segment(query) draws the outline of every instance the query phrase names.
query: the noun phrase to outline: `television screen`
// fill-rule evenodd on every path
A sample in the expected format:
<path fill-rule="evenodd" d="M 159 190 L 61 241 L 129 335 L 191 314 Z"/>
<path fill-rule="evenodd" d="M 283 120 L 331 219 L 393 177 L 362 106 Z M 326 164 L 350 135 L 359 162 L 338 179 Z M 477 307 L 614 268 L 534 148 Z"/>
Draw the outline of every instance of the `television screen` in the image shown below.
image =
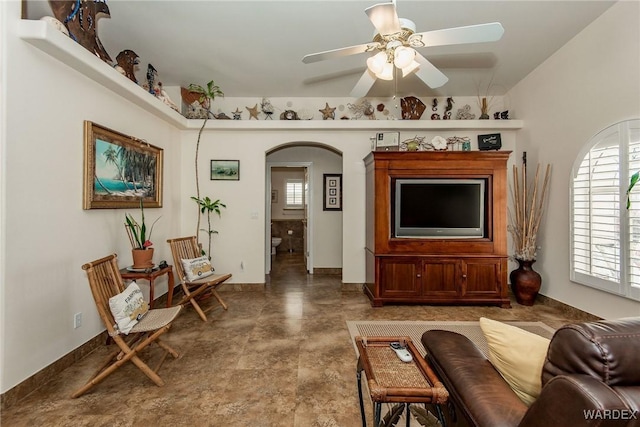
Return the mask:
<path fill-rule="evenodd" d="M 394 219 L 396 237 L 455 238 L 484 237 L 484 179 L 408 179 L 396 179 Z"/>

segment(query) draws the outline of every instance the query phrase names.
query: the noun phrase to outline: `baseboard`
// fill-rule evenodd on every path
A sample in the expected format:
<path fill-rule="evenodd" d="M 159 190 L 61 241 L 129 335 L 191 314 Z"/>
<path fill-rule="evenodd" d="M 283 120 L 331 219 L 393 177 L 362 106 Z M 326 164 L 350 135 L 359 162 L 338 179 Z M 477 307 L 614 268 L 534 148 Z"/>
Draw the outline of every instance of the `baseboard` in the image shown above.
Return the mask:
<path fill-rule="evenodd" d="M 99 347 L 105 345 L 108 335 L 106 330 L 98 335 L 41 370 L 4 393 L 0 397 L 0 412 L 21 400 L 43 385 L 59 375 L 62 371 L 71 366 Z"/>
<path fill-rule="evenodd" d="M 567 317 L 579 319 L 580 321 L 587 322 L 602 320 L 602 318 L 581 310 L 539 293 L 536 299 L 536 303 L 538 303 L 552 307 L 559 310 L 568 315 Z"/>
<path fill-rule="evenodd" d="M 313 270 L 313 274 L 316 275 L 342 275 L 342 268 L 314 268 Z"/>

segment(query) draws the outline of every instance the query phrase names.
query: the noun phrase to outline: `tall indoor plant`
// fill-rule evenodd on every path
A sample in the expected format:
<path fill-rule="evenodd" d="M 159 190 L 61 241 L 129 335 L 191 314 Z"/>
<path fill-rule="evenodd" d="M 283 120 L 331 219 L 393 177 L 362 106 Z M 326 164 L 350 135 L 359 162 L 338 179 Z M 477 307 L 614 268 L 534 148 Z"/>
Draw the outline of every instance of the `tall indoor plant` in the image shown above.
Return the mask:
<path fill-rule="evenodd" d="M 212 80 L 207 83 L 206 87 L 194 84 L 190 84 L 187 90 L 193 94 L 199 94 L 198 102 L 206 111 L 206 115 L 198 134 L 195 153 L 195 160 L 194 164 L 195 168 L 195 175 L 196 193 L 195 200 L 201 200 L 200 193 L 198 165 L 199 153 L 199 149 L 202 133 L 210 116 L 212 116 L 211 105 L 216 96 L 224 97 L 224 94 L 218 86 Z M 201 207 L 198 203 L 198 211 L 196 233 L 196 238 L 199 244 L 199 240 L 198 236 L 200 228 L 200 213 Z"/>
<path fill-rule="evenodd" d="M 153 266 L 152 260 L 154 249 L 150 247 L 154 244 L 150 240 L 154 225 L 160 218 L 158 217 L 151 225 L 147 232 L 147 227 L 145 221 L 143 201 L 141 197 L 140 202 L 141 219 L 139 223 L 130 213 L 125 214 L 125 229 L 129 238 L 132 248 L 133 268 L 149 268 Z"/>
<path fill-rule="evenodd" d="M 546 206 L 551 168 L 547 164 L 542 182 L 540 174 L 541 170 L 540 164 L 537 165 L 535 176 L 532 182 L 528 182 L 527 175 L 526 161 L 524 161 L 520 172 L 515 165 L 513 169 L 513 184 L 512 188 L 513 208 L 510 214 L 510 222 L 508 229 L 513 238 L 514 250 L 514 258 L 520 266 L 511 272 L 510 279 L 512 290 L 518 303 L 525 305 L 533 305 L 541 285 L 541 276 L 531 268 L 536 259 L 537 240 L 539 228 Z"/>

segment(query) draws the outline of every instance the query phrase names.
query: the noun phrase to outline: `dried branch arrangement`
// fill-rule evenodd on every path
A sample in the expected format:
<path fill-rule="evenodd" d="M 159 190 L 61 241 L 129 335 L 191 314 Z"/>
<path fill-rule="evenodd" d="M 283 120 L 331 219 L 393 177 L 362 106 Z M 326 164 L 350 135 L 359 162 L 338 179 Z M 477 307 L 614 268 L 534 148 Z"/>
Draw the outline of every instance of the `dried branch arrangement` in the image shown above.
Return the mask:
<path fill-rule="evenodd" d="M 514 258 L 522 260 L 536 260 L 536 242 L 539 228 L 546 206 L 545 202 L 547 197 L 551 167 L 547 164 L 541 187 L 540 186 L 540 164 L 537 165 L 535 176 L 532 187 L 527 181 L 526 162 L 519 173 L 517 165 L 513 167 L 513 185 L 511 190 L 513 202 L 513 209 L 510 213 L 510 224 L 508 229 L 512 236 L 515 248 Z"/>

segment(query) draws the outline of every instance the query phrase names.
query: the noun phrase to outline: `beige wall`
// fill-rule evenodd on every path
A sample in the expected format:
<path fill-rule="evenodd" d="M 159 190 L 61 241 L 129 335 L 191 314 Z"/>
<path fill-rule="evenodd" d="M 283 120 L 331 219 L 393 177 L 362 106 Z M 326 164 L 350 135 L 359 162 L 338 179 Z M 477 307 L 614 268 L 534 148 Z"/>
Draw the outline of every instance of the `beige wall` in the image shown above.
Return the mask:
<path fill-rule="evenodd" d="M 548 212 L 542 228 L 538 261 L 534 266 L 543 276 L 542 293 L 548 296 L 602 317 L 611 318 L 640 315 L 640 303 L 573 283 L 569 279 L 569 186 L 571 169 L 578 153 L 591 137 L 604 128 L 621 120 L 640 117 L 640 31 L 639 27 L 640 3 L 633 1 L 622 1 L 617 3 L 522 81 L 508 94 L 515 115 L 525 120 L 525 128 L 519 132 L 518 141 L 519 151 L 527 151 L 530 166 L 536 162 L 551 163 L 553 168 Z"/>

